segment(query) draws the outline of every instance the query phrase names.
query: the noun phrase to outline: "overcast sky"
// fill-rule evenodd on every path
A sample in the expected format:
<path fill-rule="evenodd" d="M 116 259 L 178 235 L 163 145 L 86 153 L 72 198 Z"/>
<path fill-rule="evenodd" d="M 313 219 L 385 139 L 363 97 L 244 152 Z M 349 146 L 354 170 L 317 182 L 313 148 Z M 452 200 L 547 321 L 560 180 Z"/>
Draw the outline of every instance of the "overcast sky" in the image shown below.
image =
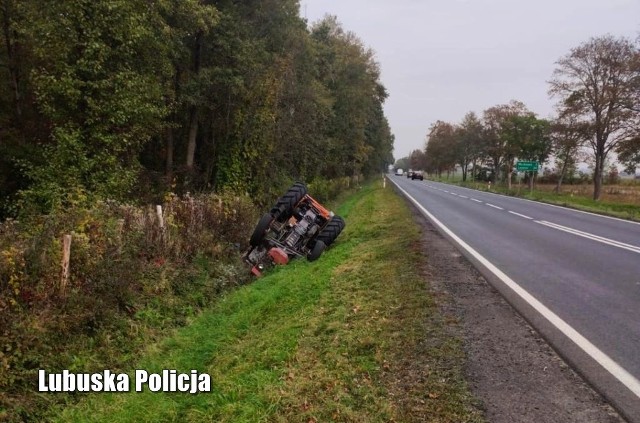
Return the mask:
<path fill-rule="evenodd" d="M 335 15 L 345 30 L 353 32 L 369 47 L 375 51 L 382 70 L 381 81 L 390 94 L 384 109 L 395 137 L 395 159 L 407 156 L 412 150 L 423 148 L 429 126 L 437 120 L 459 123 L 468 111 L 474 111 L 479 115 L 487 108 L 518 99 L 542 118 L 551 117 L 554 111 L 554 101 L 547 96 L 548 86 L 556 61 L 575 47 L 595 36 L 607 34 L 636 38 L 640 32 L 640 0 L 352 0 L 301 0 L 301 15 L 313 24 L 328 14 Z"/>

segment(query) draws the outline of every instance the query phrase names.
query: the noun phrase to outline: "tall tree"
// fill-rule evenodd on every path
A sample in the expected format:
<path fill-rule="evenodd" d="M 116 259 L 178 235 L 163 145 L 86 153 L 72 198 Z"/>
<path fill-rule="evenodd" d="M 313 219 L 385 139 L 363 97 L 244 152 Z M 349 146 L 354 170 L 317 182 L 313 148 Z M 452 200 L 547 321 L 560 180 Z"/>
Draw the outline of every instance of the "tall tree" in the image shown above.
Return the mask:
<path fill-rule="evenodd" d="M 505 129 L 509 124 L 509 119 L 514 116 L 524 116 L 532 114 L 522 102 L 512 100 L 510 103 L 491 107 L 483 112 L 483 125 L 485 129 L 484 136 L 484 150 L 486 154 L 490 159 L 496 181 L 500 180 L 503 170 L 508 182 L 510 180 L 513 169 L 513 163 L 516 153 L 512 144 L 510 144 Z"/>
<path fill-rule="evenodd" d="M 542 164 L 547 161 L 552 149 L 552 144 L 550 134 L 550 126 L 548 121 L 539 119 L 532 114 L 514 115 L 508 117 L 503 124 L 501 137 L 506 140 L 506 168 L 510 175 L 513 169 L 515 159 L 538 162 Z M 530 183 L 532 183 L 537 172 L 530 174 Z M 509 190 L 511 187 L 511 177 L 507 178 Z"/>
<path fill-rule="evenodd" d="M 550 95 L 559 99 L 558 107 L 561 118 L 573 118 L 589 127 L 589 145 L 592 150 L 595 163 L 593 179 L 594 183 L 593 200 L 600 199 L 604 173 L 605 161 L 610 152 L 622 144 L 632 141 L 635 136 L 634 130 L 640 117 L 640 110 L 633 105 L 638 105 L 637 84 L 640 71 L 637 58 L 638 52 L 637 48 L 630 40 L 608 35 L 592 39 L 575 48 L 568 54 L 559 60 L 550 83 Z"/>
<path fill-rule="evenodd" d="M 450 123 L 438 120 L 431 126 L 427 137 L 427 141 L 425 150 L 426 158 L 426 169 L 428 173 L 435 173 L 439 178 L 443 172 L 449 173 L 455 166 L 456 162 L 456 158 L 454 149 L 456 141 L 456 130 L 454 125 Z"/>
<path fill-rule="evenodd" d="M 409 156 L 409 165 L 412 170 L 424 170 L 427 166 L 426 154 L 423 150 L 416 149 L 411 152 Z"/>
<path fill-rule="evenodd" d="M 471 164 L 474 174 L 476 165 L 480 158 L 483 145 L 483 136 L 484 130 L 482 123 L 474 112 L 469 112 L 464 117 L 457 129 L 456 140 L 456 155 L 458 164 L 461 165 L 463 181 L 466 181 L 469 167 Z"/>
<path fill-rule="evenodd" d="M 194 171 L 195 159 L 200 121 L 208 99 L 207 93 L 212 89 L 212 83 L 206 71 L 207 60 L 205 48 L 206 37 L 219 22 L 219 13 L 215 7 L 200 0 L 164 0 L 160 5 L 166 33 L 166 42 L 170 48 L 163 53 L 171 63 L 171 71 L 163 82 L 167 105 L 170 109 L 169 119 L 166 125 L 165 138 L 165 174 L 169 183 L 173 179 L 176 133 L 186 138 L 186 142 L 178 142 L 183 148 L 184 169 L 191 177 Z"/>
<path fill-rule="evenodd" d="M 556 164 L 559 167 L 558 172 L 558 180 L 555 188 L 555 192 L 559 193 L 564 179 L 569 171 L 575 168 L 579 151 L 583 147 L 589 136 L 588 129 L 584 124 L 581 124 L 570 118 L 564 120 L 557 118 L 551 125 L 551 136 Z"/>
<path fill-rule="evenodd" d="M 385 118 L 382 112 L 382 105 L 387 96 L 386 90 L 379 81 L 380 71 L 373 51 L 365 47 L 360 39 L 350 32 L 345 32 L 334 16 L 328 16 L 312 28 L 312 36 L 318 48 L 318 68 L 320 81 L 327 87 L 332 99 L 331 115 L 327 125 L 327 131 L 325 135 L 328 140 L 327 148 L 332 169 L 327 169 L 332 176 L 356 175 L 364 171 L 380 171 L 383 164 L 383 158 L 390 159 L 391 144 L 393 140 Z M 366 165 L 371 160 L 378 161 L 373 166 Z M 377 149 L 381 151 L 381 155 L 375 155 Z"/>
<path fill-rule="evenodd" d="M 95 2 L 84 0 L 53 0 L 45 3 L 35 2 L 25 13 L 29 25 L 23 28 L 25 37 L 32 47 L 35 65 L 32 73 L 38 106 L 50 123 L 53 145 L 45 150 L 46 159 L 43 166 L 30 168 L 28 172 L 34 183 L 23 195 L 32 203 L 46 210 L 61 202 L 71 194 L 76 196 L 76 200 L 85 200 L 92 196 L 111 198 L 123 198 L 134 185 L 139 169 L 137 155 L 141 147 L 160 128 L 165 109 L 157 73 L 158 58 L 153 53 L 160 49 L 163 41 L 154 21 L 149 19 L 148 4 L 142 1 L 127 1 Z"/>

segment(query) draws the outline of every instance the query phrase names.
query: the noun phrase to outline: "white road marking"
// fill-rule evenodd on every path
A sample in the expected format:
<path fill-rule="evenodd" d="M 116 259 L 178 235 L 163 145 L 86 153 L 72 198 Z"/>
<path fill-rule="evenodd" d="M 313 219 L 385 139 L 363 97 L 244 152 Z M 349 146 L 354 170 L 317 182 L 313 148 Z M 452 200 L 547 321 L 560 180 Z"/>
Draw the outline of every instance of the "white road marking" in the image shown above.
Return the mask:
<path fill-rule="evenodd" d="M 599 242 L 616 247 L 620 248 L 640 254 L 640 246 L 637 246 L 617 241 L 586 232 L 581 231 L 553 223 L 545 221 L 537 221 L 535 222 L 552 228 L 579 236 Z"/>
<path fill-rule="evenodd" d="M 640 381 L 574 329 L 567 323 L 500 270 L 455 234 L 428 211 L 416 200 L 403 189 L 396 184 L 401 191 L 414 203 L 422 213 L 444 232 L 450 236 L 459 246 L 470 254 L 506 285 L 573 342 L 587 354 L 604 368 L 621 383 L 627 387 L 633 394 L 640 398 Z"/>
<path fill-rule="evenodd" d="M 581 210 L 573 209 L 563 206 L 532 200 L 518 197 L 510 197 L 503 194 L 495 193 L 496 192 L 483 191 L 476 189 L 459 186 L 458 188 L 474 192 L 479 192 L 503 198 L 509 198 L 516 199 L 522 201 L 526 201 L 534 203 L 539 205 L 562 209 L 571 212 L 586 214 L 606 219 L 614 220 L 635 225 L 640 225 L 640 222 L 611 216 L 608 216 L 591 212 Z"/>
<path fill-rule="evenodd" d="M 474 198 L 471 198 L 471 201 L 478 202 L 478 203 L 482 203 L 482 201 Z"/>
<path fill-rule="evenodd" d="M 522 217 L 526 219 L 533 220 L 533 218 L 516 212 L 510 211 L 508 212 L 517 216 Z"/>
<path fill-rule="evenodd" d="M 468 197 L 463 195 L 459 195 L 459 197 L 466 199 L 470 198 Z"/>
<path fill-rule="evenodd" d="M 484 203 L 488 206 L 496 209 L 503 210 L 504 210 L 504 208 L 488 203 Z"/>
<path fill-rule="evenodd" d="M 450 193 L 451 195 L 458 196 L 458 194 L 451 192 Z"/>

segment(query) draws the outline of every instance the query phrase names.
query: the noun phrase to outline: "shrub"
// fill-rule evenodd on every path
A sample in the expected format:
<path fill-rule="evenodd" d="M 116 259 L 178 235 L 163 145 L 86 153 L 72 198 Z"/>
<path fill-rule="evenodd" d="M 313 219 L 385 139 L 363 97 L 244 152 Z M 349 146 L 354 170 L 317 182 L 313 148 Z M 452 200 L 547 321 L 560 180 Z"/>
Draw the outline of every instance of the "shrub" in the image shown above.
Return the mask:
<path fill-rule="evenodd" d="M 65 209 L 58 208 L 52 214 L 21 220 L 8 220 L 0 225 L 0 421 L 45 420 L 48 410 L 74 399 L 73 394 L 42 397 L 34 392 L 38 368 L 53 372 L 65 369 L 80 372 L 91 372 L 107 369 L 116 371 L 129 368 L 137 349 L 162 336 L 164 330 L 187 323 L 188 318 L 213 302 L 222 292 L 247 281 L 250 274 L 240 259 L 240 251 L 246 247 L 253 225 L 260 213 L 249 197 L 227 193 L 219 195 L 167 195 L 162 204 L 162 228 L 155 206 L 143 207 L 109 201 L 99 202 L 88 208 L 77 202 Z M 309 184 L 309 192 L 321 201 L 332 199 L 342 190 L 358 181 L 344 178 L 332 181 L 318 180 Z M 61 283 L 62 239 L 65 234 L 72 235 L 69 279 L 65 287 Z M 277 196 L 271 195 L 262 201 L 273 202 Z"/>
<path fill-rule="evenodd" d="M 245 222 L 254 222 L 258 213 L 247 197 L 207 195 L 177 197 L 170 194 L 163 205 L 164 228 L 160 227 L 155 207 L 139 207 L 111 202 L 101 202 L 90 208 L 75 207 L 20 222 L 11 220 L 0 224 L 0 363 L 0 417 L 5 417 L 1 409 L 16 410 L 8 420 L 40 419 L 47 403 L 33 393 L 38 368 L 52 371 L 75 368 L 84 372 L 107 368 L 116 369 L 126 364 L 127 357 L 147 339 L 157 336 L 160 330 L 184 324 L 188 317 L 210 303 L 224 290 L 243 282 L 247 272 L 239 258 L 239 249 L 245 245 L 251 229 Z M 70 272 L 66 290 L 61 285 L 62 236 L 72 234 Z M 53 400 L 63 402 L 68 398 L 61 394 Z"/>

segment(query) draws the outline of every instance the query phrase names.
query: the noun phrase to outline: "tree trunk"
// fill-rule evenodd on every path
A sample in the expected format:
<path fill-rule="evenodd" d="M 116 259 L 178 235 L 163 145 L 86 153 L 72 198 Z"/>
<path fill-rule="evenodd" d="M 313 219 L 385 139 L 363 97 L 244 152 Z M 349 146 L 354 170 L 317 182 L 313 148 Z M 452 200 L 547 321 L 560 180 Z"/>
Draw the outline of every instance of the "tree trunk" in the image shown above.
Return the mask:
<path fill-rule="evenodd" d="M 600 199 L 602 186 L 603 174 L 604 156 L 599 153 L 596 156 L 596 160 L 594 172 L 594 187 L 593 198 L 596 202 Z"/>
<path fill-rule="evenodd" d="M 168 184 L 171 185 L 173 178 L 174 154 L 174 134 L 172 126 L 168 126 L 166 130 L 166 161 L 165 176 Z"/>
<path fill-rule="evenodd" d="M 17 125 L 20 126 L 22 120 L 21 95 L 19 88 L 20 75 L 15 49 L 15 45 L 12 41 L 12 32 L 10 23 L 11 17 L 10 2 L 5 1 L 2 8 L 3 29 L 3 33 L 5 40 L 5 46 L 7 54 L 7 66 L 8 68 L 14 106 L 14 113 Z"/>
<path fill-rule="evenodd" d="M 190 109 L 189 118 L 189 130 L 187 150 L 186 161 L 186 166 L 189 171 L 193 170 L 194 161 L 198 128 L 198 113 L 197 106 L 193 105 Z M 195 77 L 199 76 L 201 65 L 202 41 L 203 33 L 201 31 L 196 34 L 193 56 L 194 61 L 193 64 L 193 69 Z"/>
<path fill-rule="evenodd" d="M 603 181 L 604 165 L 606 157 L 605 147 L 606 137 L 602 136 L 602 134 L 598 134 L 597 139 L 595 151 L 595 155 L 594 182 L 594 188 L 593 199 L 596 201 L 600 200 Z"/>
<path fill-rule="evenodd" d="M 189 171 L 193 170 L 194 165 L 194 161 L 196 146 L 197 133 L 198 129 L 197 108 L 194 106 L 192 106 L 190 111 L 189 122 L 189 128 L 188 141 L 186 161 L 186 166 Z"/>
<path fill-rule="evenodd" d="M 560 189 L 566 172 L 567 164 L 570 152 L 569 154 L 568 150 L 563 160 L 563 164 L 554 192 L 559 194 L 560 193 Z"/>
<path fill-rule="evenodd" d="M 535 174 L 532 170 L 529 175 L 529 188 L 532 193 L 534 185 L 534 180 L 536 173 Z"/>

